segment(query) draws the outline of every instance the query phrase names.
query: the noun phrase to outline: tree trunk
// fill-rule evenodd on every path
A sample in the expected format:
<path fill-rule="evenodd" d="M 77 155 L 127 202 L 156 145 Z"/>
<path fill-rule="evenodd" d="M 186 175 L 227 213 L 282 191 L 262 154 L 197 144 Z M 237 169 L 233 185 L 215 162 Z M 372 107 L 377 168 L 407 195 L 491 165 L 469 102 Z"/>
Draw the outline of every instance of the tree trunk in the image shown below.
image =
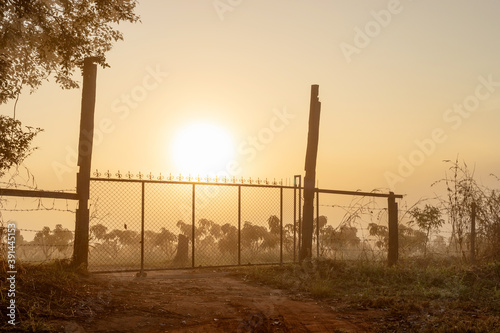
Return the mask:
<path fill-rule="evenodd" d="M 178 243 L 176 256 L 174 257 L 173 264 L 176 266 L 184 266 L 189 263 L 188 262 L 189 242 L 188 237 L 185 236 L 179 233 L 178 238 Z"/>

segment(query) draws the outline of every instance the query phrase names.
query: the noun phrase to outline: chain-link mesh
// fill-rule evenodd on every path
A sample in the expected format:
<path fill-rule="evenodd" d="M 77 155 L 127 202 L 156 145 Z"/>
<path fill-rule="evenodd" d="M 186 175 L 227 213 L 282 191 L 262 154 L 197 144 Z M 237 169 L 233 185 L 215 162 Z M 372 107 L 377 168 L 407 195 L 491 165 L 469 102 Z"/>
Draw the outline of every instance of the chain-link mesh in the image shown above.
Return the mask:
<path fill-rule="evenodd" d="M 139 269 L 141 260 L 141 205 L 141 182 L 109 181 L 92 181 L 90 189 L 91 193 L 90 206 L 91 215 L 89 225 L 89 266 L 94 270 L 112 270 Z"/>
<path fill-rule="evenodd" d="M 107 271 L 180 268 L 189 267 L 278 263 L 298 261 L 300 252 L 304 189 L 299 186 L 294 187 L 280 185 L 276 181 L 250 180 L 237 183 L 235 179 L 210 182 L 192 182 L 190 176 L 186 182 L 180 175 L 177 181 L 172 181 L 172 175 L 166 181 L 149 175 L 144 180 L 141 173 L 136 180 L 129 175 L 124 179 L 120 173 L 117 179 L 92 179 L 90 183 L 89 266 L 90 271 Z M 387 260 L 389 251 L 394 256 L 394 234 L 389 238 L 389 202 L 395 198 L 382 194 L 327 190 L 316 190 L 314 202 L 314 214 L 312 256 L 346 260 Z M 47 226 L 41 230 L 17 229 L 15 237 L 18 258 L 26 262 L 41 262 L 50 260 L 71 258 L 74 244 L 74 232 L 58 223 L 53 230 Z M 398 248 L 400 257 L 417 255 L 425 249 L 426 234 L 399 223 L 398 232 Z M 7 252 L 7 234 L 0 222 L 0 257 L 5 259 Z M 13 207 L 3 205 L 3 210 L 29 212 L 40 209 Z M 71 212 L 66 202 L 66 209 L 55 207 L 58 213 Z M 391 223 L 397 222 L 397 212 L 391 211 Z"/>
<path fill-rule="evenodd" d="M 145 268 L 180 267 L 186 267 L 191 266 L 192 253 L 187 246 L 183 249 L 183 253 L 178 252 L 179 246 L 183 244 L 187 245 L 191 241 L 192 199 L 192 185 L 184 184 L 144 183 L 144 206 L 144 262 Z"/>
<path fill-rule="evenodd" d="M 89 269 L 94 271 L 176 268 L 292 262 L 299 260 L 303 201 L 303 189 L 296 187 L 269 185 L 214 183 L 204 183 L 140 180 L 94 179 L 91 183 L 91 208 Z M 342 260 L 383 260 L 387 259 L 388 239 L 388 223 L 387 198 L 364 196 L 350 196 L 326 193 L 317 193 L 315 199 L 312 255 Z"/>
<path fill-rule="evenodd" d="M 238 264 L 238 187 L 233 186 L 196 185 L 195 190 L 195 255 L 194 266 L 234 265 Z"/>
<path fill-rule="evenodd" d="M 298 217 L 298 207 L 299 203 L 297 200 L 298 194 L 298 190 L 289 188 L 283 188 L 283 220 L 282 225 L 283 229 L 282 252 L 284 262 L 294 262 L 298 257 L 297 235 Z M 294 204 L 294 194 L 296 198 L 296 200 Z"/>
<path fill-rule="evenodd" d="M 179 183 L 173 182 L 95 179 L 91 181 L 91 209 L 89 269 L 95 271 L 139 269 L 141 264 L 141 242 L 144 237 L 144 247 L 143 268 L 148 269 L 271 263 L 293 260 L 293 236 L 294 214 L 293 189 L 279 186 L 261 186 L 237 184 Z M 281 222 L 282 214 L 285 221 Z"/>
<path fill-rule="evenodd" d="M 241 193 L 241 263 L 247 264 L 264 263 L 278 263 L 280 260 L 280 188 L 254 187 L 242 187 Z"/>

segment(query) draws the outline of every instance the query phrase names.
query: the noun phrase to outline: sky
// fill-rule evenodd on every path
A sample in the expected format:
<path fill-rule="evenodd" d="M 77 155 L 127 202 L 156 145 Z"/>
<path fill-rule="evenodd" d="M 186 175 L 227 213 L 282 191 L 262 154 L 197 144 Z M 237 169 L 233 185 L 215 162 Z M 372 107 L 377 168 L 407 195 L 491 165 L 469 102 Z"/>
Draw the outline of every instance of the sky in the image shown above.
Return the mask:
<path fill-rule="evenodd" d="M 499 1 L 488 0 L 472 2 L 462 0 L 426 1 L 422 0 L 358 1 L 346 0 L 288 1 L 200 0 L 188 1 L 142 0 L 136 8 L 142 23 L 118 25 L 125 36 L 106 57 L 111 68 L 98 69 L 94 146 L 92 168 L 101 171 L 164 174 L 199 172 L 240 177 L 290 179 L 304 172 L 311 84 L 318 84 L 321 107 L 320 133 L 316 175 L 319 188 L 403 193 L 410 202 L 444 193 L 443 188 L 430 185 L 444 176 L 450 165 L 443 160 L 465 160 L 481 184 L 498 188 L 498 182 L 490 174 L 500 175 L 500 155 L 496 146 L 500 139 L 500 38 Z M 76 165 L 81 99 L 81 89 L 62 90 L 51 80 L 32 94 L 25 90 L 17 103 L 16 116 L 24 124 L 45 129 L 33 143 L 39 148 L 24 163 L 34 178 L 38 188 L 46 190 L 76 190 Z M 13 116 L 14 103 L 0 106 L 0 114 Z M 216 161 L 207 164 L 207 156 L 217 156 Z"/>

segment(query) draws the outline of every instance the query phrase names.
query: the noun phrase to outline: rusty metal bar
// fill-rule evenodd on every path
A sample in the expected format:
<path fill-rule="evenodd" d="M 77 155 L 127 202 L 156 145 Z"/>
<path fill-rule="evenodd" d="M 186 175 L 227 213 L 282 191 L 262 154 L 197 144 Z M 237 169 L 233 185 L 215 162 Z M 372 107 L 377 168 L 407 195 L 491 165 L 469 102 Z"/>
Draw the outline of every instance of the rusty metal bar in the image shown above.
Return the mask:
<path fill-rule="evenodd" d="M 197 185 L 193 184 L 192 185 L 192 235 L 191 239 L 192 243 L 192 266 L 194 269 L 195 265 L 195 186 Z"/>
<path fill-rule="evenodd" d="M 299 221 L 301 216 L 300 209 L 301 205 L 300 198 L 301 176 L 302 175 L 295 175 L 294 178 L 294 206 L 293 233 L 293 262 L 296 262 L 297 246 L 297 225 L 300 229 L 300 224 L 298 226 L 297 216 L 297 188 L 299 188 Z M 299 240 L 299 251 L 300 249 L 300 238 Z"/>
<path fill-rule="evenodd" d="M 134 182 L 157 183 L 175 184 L 194 185 L 192 184 L 201 185 L 226 186 L 237 186 L 254 187 L 277 188 L 303 189 L 302 185 L 296 186 L 279 185 L 261 184 L 250 184 L 228 183 L 219 183 L 201 182 L 179 181 L 153 180 L 126 179 L 104 178 L 90 178 L 91 181 L 126 182 Z M 381 197 L 387 198 L 391 195 L 386 193 L 365 192 L 359 191 L 337 190 L 323 189 L 315 188 L 315 192 L 335 194 L 360 196 Z M 403 199 L 403 195 L 395 194 L 395 198 Z"/>
<path fill-rule="evenodd" d="M 238 246 L 238 265 L 241 265 L 241 186 L 242 185 L 238 186 Z"/>
<path fill-rule="evenodd" d="M 59 192 L 52 191 L 34 190 L 7 189 L 0 188 L 0 196 L 6 196 L 25 197 L 48 198 L 58 199 L 77 200 L 79 199 L 77 193 Z"/>
<path fill-rule="evenodd" d="M 283 188 L 281 188 L 280 191 L 280 264 L 284 263 L 283 262 Z"/>
<path fill-rule="evenodd" d="M 135 275 L 138 277 L 146 277 L 147 274 L 144 271 L 144 244 L 145 222 L 145 185 L 143 181 L 141 188 L 141 265 L 140 272 Z"/>
<path fill-rule="evenodd" d="M 364 196 L 375 197 L 382 197 L 387 198 L 391 196 L 391 194 L 394 195 L 394 198 L 403 198 L 403 195 L 401 195 L 395 194 L 391 192 L 391 193 L 388 194 L 382 193 L 367 192 L 355 191 L 335 190 L 321 189 L 315 189 L 316 192 L 323 193 L 337 194 L 344 195 Z"/>

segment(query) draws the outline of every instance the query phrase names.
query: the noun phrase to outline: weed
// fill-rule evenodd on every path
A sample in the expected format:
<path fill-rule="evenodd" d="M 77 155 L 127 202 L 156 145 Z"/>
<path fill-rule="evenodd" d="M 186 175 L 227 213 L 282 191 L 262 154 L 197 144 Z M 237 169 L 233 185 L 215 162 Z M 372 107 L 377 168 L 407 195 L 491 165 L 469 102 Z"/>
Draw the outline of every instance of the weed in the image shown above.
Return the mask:
<path fill-rule="evenodd" d="M 423 261 L 406 261 L 395 267 L 388 267 L 380 263 L 347 262 L 324 259 L 315 260 L 309 269 L 293 264 L 274 267 L 245 268 L 242 272 L 255 281 L 288 290 L 292 293 L 307 293 L 312 297 L 334 303 L 342 303 L 346 308 L 379 309 L 387 314 L 386 319 L 378 324 L 377 330 L 382 331 L 456 332 L 500 332 L 500 262 L 477 267 L 466 266 L 454 260 L 441 261 L 427 258 Z"/>
<path fill-rule="evenodd" d="M 13 326 L 4 321 L 0 326 L 0 330 L 5 331 L 44 332 L 52 332 L 53 328 L 48 320 L 66 320 L 70 318 L 75 318 L 88 316 L 90 311 L 98 305 L 93 299 L 95 294 L 100 290 L 100 286 L 89 283 L 88 278 L 78 273 L 77 269 L 72 269 L 67 261 L 55 261 L 51 263 L 36 265 L 24 265 L 18 262 L 16 281 L 16 306 L 17 310 L 16 319 L 17 325 Z M 6 296 L 8 288 L 6 280 L 2 279 L 0 283 L 1 307 L 5 308 L 9 300 Z M 86 303 L 87 311 L 79 311 L 77 305 L 82 301 Z M 2 277 L 6 275 L 5 265 L 1 264 L 0 268 Z"/>

